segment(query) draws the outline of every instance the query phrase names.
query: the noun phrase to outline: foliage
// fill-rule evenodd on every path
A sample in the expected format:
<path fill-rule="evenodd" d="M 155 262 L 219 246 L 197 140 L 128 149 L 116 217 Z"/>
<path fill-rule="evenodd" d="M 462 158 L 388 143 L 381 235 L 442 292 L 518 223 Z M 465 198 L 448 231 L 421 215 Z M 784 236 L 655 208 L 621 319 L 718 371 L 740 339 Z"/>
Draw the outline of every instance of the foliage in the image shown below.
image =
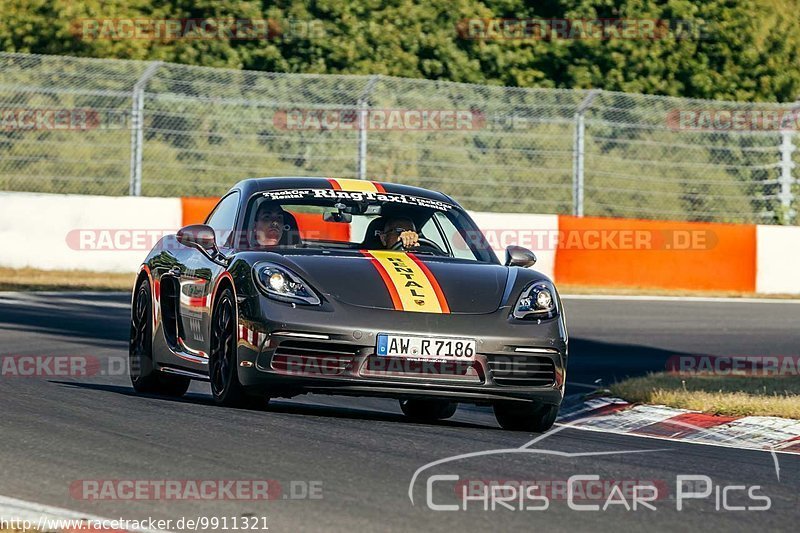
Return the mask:
<path fill-rule="evenodd" d="M 595 88 L 627 92 L 744 101 L 793 101 L 800 93 L 800 13 L 796 0 L 548 0 L 534 3 L 523 0 L 284 0 L 269 2 L 241 0 L 0 0 L 0 49 L 5 51 L 131 59 L 156 59 L 193 65 L 298 73 L 374 74 L 520 87 Z M 579 19 L 613 18 L 663 21 L 674 29 L 655 39 L 468 39 L 463 31 L 467 18 Z M 81 19 L 160 18 L 269 19 L 281 29 L 265 40 L 202 40 L 96 39 L 81 37 Z"/>

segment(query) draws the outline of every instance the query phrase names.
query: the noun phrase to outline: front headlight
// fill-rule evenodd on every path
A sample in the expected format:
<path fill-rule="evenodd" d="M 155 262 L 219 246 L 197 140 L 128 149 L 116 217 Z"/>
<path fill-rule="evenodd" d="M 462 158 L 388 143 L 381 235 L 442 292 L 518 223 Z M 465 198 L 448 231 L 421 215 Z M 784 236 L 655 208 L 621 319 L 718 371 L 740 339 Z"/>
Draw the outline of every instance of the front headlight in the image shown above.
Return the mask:
<path fill-rule="evenodd" d="M 515 306 L 513 313 L 514 318 L 519 319 L 542 319 L 555 317 L 558 313 L 555 288 L 548 282 L 540 281 L 532 284 L 523 291 Z"/>
<path fill-rule="evenodd" d="M 259 263 L 253 266 L 255 282 L 268 297 L 285 302 L 312 305 L 319 305 L 321 301 L 308 283 L 286 268 L 272 263 Z"/>

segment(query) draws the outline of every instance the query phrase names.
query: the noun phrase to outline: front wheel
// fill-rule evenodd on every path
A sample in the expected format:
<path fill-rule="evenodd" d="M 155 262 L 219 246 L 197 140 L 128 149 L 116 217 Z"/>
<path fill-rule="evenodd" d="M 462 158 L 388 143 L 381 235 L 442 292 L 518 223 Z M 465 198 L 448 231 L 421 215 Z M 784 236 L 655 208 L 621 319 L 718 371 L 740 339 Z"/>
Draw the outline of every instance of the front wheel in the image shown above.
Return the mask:
<path fill-rule="evenodd" d="M 129 372 L 132 385 L 137 392 L 159 394 L 176 397 L 184 396 L 192 380 L 181 376 L 166 375 L 159 372 L 153 360 L 152 347 L 153 325 L 152 300 L 149 281 L 143 278 L 136 288 L 136 294 L 132 306 L 129 351 Z"/>
<path fill-rule="evenodd" d="M 446 419 L 452 417 L 456 411 L 458 404 L 454 402 L 450 402 L 443 400 L 426 400 L 411 399 L 400 401 L 400 407 L 404 414 L 410 418 L 423 421 L 433 421 Z"/>
<path fill-rule="evenodd" d="M 237 349 L 237 327 L 233 295 L 232 291 L 226 288 L 219 296 L 212 316 L 211 349 L 209 357 L 209 375 L 213 400 L 219 405 L 230 407 L 258 408 L 266 406 L 268 399 L 264 397 L 257 397 L 249 395 L 239 380 L 237 369 L 238 364 Z"/>
<path fill-rule="evenodd" d="M 498 423 L 503 429 L 515 431 L 522 431 L 542 433 L 548 430 L 553 426 L 559 411 L 559 406 L 553 405 L 534 403 L 512 403 L 500 402 L 493 405 L 494 413 Z"/>

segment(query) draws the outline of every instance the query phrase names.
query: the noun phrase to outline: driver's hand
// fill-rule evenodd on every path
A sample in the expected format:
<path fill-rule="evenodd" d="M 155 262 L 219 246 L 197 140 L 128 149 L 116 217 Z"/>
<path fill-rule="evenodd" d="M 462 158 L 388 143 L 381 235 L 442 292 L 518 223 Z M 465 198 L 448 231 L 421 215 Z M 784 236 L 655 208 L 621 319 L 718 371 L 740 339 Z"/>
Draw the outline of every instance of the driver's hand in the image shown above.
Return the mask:
<path fill-rule="evenodd" d="M 399 238 L 402 242 L 404 247 L 407 248 L 417 247 L 419 244 L 419 238 L 418 234 L 414 231 L 405 231 L 400 234 Z"/>

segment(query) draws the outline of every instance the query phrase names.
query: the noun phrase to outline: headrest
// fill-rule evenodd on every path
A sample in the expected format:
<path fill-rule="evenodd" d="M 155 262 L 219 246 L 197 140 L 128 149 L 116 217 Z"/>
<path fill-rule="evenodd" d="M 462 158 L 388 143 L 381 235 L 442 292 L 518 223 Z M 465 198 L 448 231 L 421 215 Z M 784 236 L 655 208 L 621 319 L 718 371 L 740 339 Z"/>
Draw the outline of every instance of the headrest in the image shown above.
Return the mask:
<path fill-rule="evenodd" d="M 369 223 L 362 245 L 362 249 L 380 249 L 384 247 L 379 234 L 383 230 L 386 220 L 384 217 L 378 217 Z"/>

